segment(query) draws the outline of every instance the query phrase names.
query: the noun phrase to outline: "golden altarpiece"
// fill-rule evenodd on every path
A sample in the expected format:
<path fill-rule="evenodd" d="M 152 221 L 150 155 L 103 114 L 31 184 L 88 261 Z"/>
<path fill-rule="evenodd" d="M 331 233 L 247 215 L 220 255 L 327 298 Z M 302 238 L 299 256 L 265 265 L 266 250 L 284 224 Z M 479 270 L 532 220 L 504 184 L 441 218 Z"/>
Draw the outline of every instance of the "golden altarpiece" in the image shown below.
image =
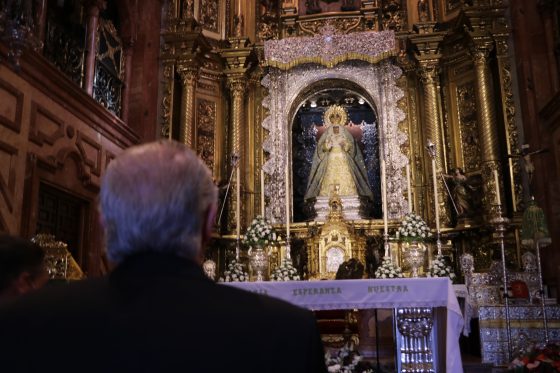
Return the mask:
<path fill-rule="evenodd" d="M 388 233 L 392 237 L 402 217 L 411 210 L 423 217 L 439 236 L 444 254 L 450 257 L 459 273 L 459 257 L 464 254 L 472 255 L 476 269 L 483 272 L 490 268 L 500 242 L 490 223 L 502 214 L 510 218 L 504 240 L 508 265 L 519 269 L 524 251 L 519 234 L 523 210 L 529 195 L 521 148 L 523 140 L 515 105 L 515 71 L 512 65 L 511 33 L 505 0 L 361 0 L 345 1 L 166 0 L 162 28 L 160 108 L 161 136 L 180 140 L 197 151 L 213 171 L 225 208 L 218 225 L 220 232 L 210 254 L 223 270 L 227 256 L 235 251 L 236 241 L 256 215 L 262 215 L 282 232 L 288 228 L 292 260 L 305 279 L 333 277 L 325 253 L 336 238 L 345 240 L 337 255 L 346 261 L 349 255 L 363 261 L 370 276 L 383 250 L 383 216 L 388 219 Z M 328 216 L 328 198 L 308 199 L 313 154 L 325 130 L 323 113 L 334 105 L 342 106 L 349 117 L 342 129 L 349 141 L 355 141 L 367 169 L 363 173 L 371 190 L 342 201 L 343 211 L 353 203 L 356 214 L 334 223 Z M 386 163 L 386 184 L 382 194 L 380 164 Z M 399 262 L 397 243 L 391 243 L 391 255 Z M 336 223 L 343 227 L 344 237 L 333 234 Z"/>
<path fill-rule="evenodd" d="M 375 140 L 361 147 L 367 162 L 376 164 L 369 180 L 373 195 L 369 216 L 353 217 L 349 223 L 354 231 L 379 247 L 383 217 L 380 189 L 379 160 L 384 158 L 387 168 L 387 213 L 391 235 L 401 218 L 410 209 L 422 216 L 435 228 L 434 197 L 430 159 L 425 147 L 429 140 L 436 145 L 438 205 L 444 248 L 451 254 L 472 253 L 482 268 L 490 266 L 493 248 L 492 236 L 485 227 L 495 214 L 496 190 L 500 191 L 503 210 L 511 218 L 513 229 L 519 225 L 525 197 L 520 142 L 515 113 L 513 77 L 506 6 L 499 0 L 463 2 L 448 0 L 426 1 L 400 0 L 307 2 L 303 1 L 175 1 L 166 2 L 162 30 L 161 130 L 163 136 L 177 139 L 192 146 L 210 166 L 220 187 L 231 183 L 221 224 L 222 236 L 235 240 L 237 220 L 242 233 L 256 214 L 263 214 L 268 221 L 284 230 L 287 214 L 293 242 L 310 240 L 321 223 L 310 217 L 296 186 L 302 183 L 301 167 L 296 158 L 301 157 L 294 129 L 305 108 L 321 113 L 334 103 L 346 107 L 352 122 L 352 111 L 358 101 L 371 110 L 370 118 Z M 452 171 L 456 167 L 469 181 L 469 201 L 459 204 L 454 201 Z M 508 237 L 508 252 L 512 261 L 520 265 L 521 249 L 515 228 Z M 237 159 L 241 175 L 235 177 L 233 158 Z M 494 185 L 493 169 L 499 172 L 499 186 Z M 361 126 L 363 140 L 366 127 Z M 367 159 L 366 152 L 375 153 Z"/>

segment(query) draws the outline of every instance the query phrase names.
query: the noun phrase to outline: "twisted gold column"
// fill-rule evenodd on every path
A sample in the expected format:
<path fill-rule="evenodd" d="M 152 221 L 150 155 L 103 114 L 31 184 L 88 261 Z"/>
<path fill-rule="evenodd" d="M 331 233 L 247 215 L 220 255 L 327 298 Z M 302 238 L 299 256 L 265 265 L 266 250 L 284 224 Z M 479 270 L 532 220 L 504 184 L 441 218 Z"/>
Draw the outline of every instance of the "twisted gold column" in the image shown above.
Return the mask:
<path fill-rule="evenodd" d="M 497 202 L 498 198 L 496 194 L 497 187 L 501 192 L 501 186 L 497 186 L 493 177 L 493 170 L 501 171 L 499 160 L 499 145 L 491 77 L 490 69 L 488 59 L 492 46 L 491 42 L 486 41 L 475 45 L 471 50 L 474 63 L 476 79 L 476 92 L 477 114 L 482 164 L 482 173 L 484 188 L 485 188 L 483 201 L 485 213 L 489 218 L 493 213 L 493 207 Z"/>
<path fill-rule="evenodd" d="M 240 76 L 228 78 L 228 86 L 230 90 L 232 101 L 231 134 L 231 149 L 232 153 L 236 153 L 241 157 L 242 135 L 242 125 L 244 118 L 244 95 L 247 83 L 245 77 Z"/>
<path fill-rule="evenodd" d="M 244 138 L 243 134 L 244 112 L 244 96 L 247 84 L 246 78 L 242 75 L 234 75 L 228 77 L 227 83 L 230 91 L 232 104 L 231 115 L 230 155 L 239 157 L 239 163 L 240 173 L 244 168 L 244 163 L 246 160 L 244 156 L 242 147 Z M 237 220 L 243 225 L 241 208 L 243 187 L 243 177 L 240 177 L 238 182 L 237 177 L 233 177 L 231 188 L 232 191 L 229 208 L 228 219 L 228 229 L 231 230 L 236 227 Z"/>
<path fill-rule="evenodd" d="M 447 194 L 440 175 L 445 168 L 440 116 L 439 67 L 437 61 L 420 62 L 419 75 L 423 86 L 424 106 L 424 125 L 425 141 L 431 140 L 436 146 L 436 160 L 437 178 L 438 202 L 440 218 L 440 224 L 447 226 L 451 224 L 450 213 L 447 204 Z M 431 197 L 432 201 L 431 206 L 434 206 L 433 202 L 434 196 L 433 193 Z M 431 213 L 435 220 L 435 210 Z M 431 176 L 426 179 L 431 180 Z M 428 167 L 426 169 L 432 169 Z"/>
<path fill-rule="evenodd" d="M 194 135 L 195 120 L 194 115 L 194 104 L 196 84 L 198 73 L 198 68 L 191 66 L 185 67 L 179 66 L 178 72 L 179 72 L 181 78 L 182 86 L 180 131 L 180 141 L 192 148 L 194 147 L 193 139 Z"/>

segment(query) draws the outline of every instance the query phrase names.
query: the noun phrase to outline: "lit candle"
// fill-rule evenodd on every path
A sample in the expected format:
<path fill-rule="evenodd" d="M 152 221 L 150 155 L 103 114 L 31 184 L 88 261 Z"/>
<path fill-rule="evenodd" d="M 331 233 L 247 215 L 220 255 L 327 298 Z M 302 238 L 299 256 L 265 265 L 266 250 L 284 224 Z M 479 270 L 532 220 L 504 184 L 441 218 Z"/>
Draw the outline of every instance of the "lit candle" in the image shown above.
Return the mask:
<path fill-rule="evenodd" d="M 260 179 L 261 195 L 261 214 L 264 218 L 265 214 L 265 189 L 264 182 L 265 178 L 264 171 L 261 167 Z"/>
<path fill-rule="evenodd" d="M 437 186 L 436 161 L 434 157 L 432 160 L 432 174 L 433 178 L 434 198 L 435 219 L 436 227 L 436 231 L 439 235 L 440 230 L 439 213 L 438 193 Z"/>
<path fill-rule="evenodd" d="M 239 16 L 241 15 L 241 11 L 242 3 L 243 0 L 238 0 L 237 3 L 237 15 Z"/>
<path fill-rule="evenodd" d="M 413 209 L 412 200 L 412 194 L 411 179 L 410 166 L 408 163 L 406 166 L 407 190 L 408 188 L 408 197 L 409 213 L 412 213 Z"/>
<path fill-rule="evenodd" d="M 236 233 L 238 241 L 240 238 L 241 227 L 240 222 L 240 216 L 241 208 L 240 203 L 241 203 L 240 199 L 241 195 L 240 180 L 240 170 L 239 165 L 237 165 L 236 174 Z"/>
<path fill-rule="evenodd" d="M 289 239 L 290 233 L 290 205 L 289 194 L 290 196 L 289 187 L 290 187 L 289 182 L 289 171 L 288 162 L 286 162 L 285 175 L 285 195 L 286 199 L 285 200 L 286 204 L 285 208 L 286 220 L 286 234 L 287 239 Z"/>
<path fill-rule="evenodd" d="M 495 184 L 496 199 L 497 205 L 501 205 L 500 186 L 499 181 L 498 172 L 495 168 L 493 171 L 493 172 Z"/>
<path fill-rule="evenodd" d="M 388 217 L 387 204 L 386 171 L 385 163 L 384 159 L 381 159 L 381 180 L 382 194 L 383 212 L 384 234 L 385 235 L 389 234 L 388 233 Z"/>

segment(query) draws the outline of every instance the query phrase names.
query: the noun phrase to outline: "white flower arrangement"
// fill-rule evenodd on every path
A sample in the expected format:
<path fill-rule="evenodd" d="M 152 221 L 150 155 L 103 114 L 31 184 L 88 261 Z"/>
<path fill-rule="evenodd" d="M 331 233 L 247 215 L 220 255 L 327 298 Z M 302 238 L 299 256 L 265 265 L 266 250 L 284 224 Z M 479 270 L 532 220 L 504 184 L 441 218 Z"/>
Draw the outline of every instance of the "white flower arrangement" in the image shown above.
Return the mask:
<path fill-rule="evenodd" d="M 401 225 L 397 231 L 397 239 L 401 239 L 405 241 L 422 241 L 430 237 L 430 229 L 424 220 L 419 216 L 413 213 L 407 213 L 401 223 Z"/>
<path fill-rule="evenodd" d="M 363 373 L 373 373 L 374 371 L 370 363 L 362 363 L 362 357 L 358 351 L 352 349 L 346 345 L 339 350 L 337 354 L 332 354 L 328 351 L 325 355 L 326 366 L 329 373 L 352 373 L 356 372 Z"/>
<path fill-rule="evenodd" d="M 224 273 L 223 277 L 219 278 L 218 282 L 241 282 L 248 281 L 249 279 L 248 273 L 244 271 L 242 265 L 234 259 L 228 264 L 227 269 Z"/>
<path fill-rule="evenodd" d="M 274 269 L 270 276 L 270 281 L 299 281 L 300 277 L 297 271 L 293 266 L 291 260 L 287 259 L 283 259 L 281 265 Z"/>
<path fill-rule="evenodd" d="M 385 258 L 387 259 L 383 259 L 382 265 L 376 269 L 375 274 L 375 278 L 381 279 L 404 278 L 401 268 L 395 265 L 390 258 Z"/>
<path fill-rule="evenodd" d="M 243 237 L 243 243 L 248 246 L 255 247 L 261 247 L 277 243 L 279 237 L 274 230 L 270 224 L 261 216 L 257 216 L 251 223 L 246 233 Z"/>
<path fill-rule="evenodd" d="M 449 277 L 453 281 L 456 277 L 456 276 L 451 267 L 447 265 L 443 255 L 436 255 L 435 259 L 433 260 L 431 264 L 428 272 L 427 277 Z"/>

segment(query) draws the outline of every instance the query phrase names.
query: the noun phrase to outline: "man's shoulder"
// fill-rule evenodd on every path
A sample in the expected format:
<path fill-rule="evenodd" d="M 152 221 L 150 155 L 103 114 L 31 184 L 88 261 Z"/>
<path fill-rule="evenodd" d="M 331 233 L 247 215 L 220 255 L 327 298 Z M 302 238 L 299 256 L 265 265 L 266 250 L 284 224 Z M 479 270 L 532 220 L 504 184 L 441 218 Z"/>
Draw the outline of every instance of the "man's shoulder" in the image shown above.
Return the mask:
<path fill-rule="evenodd" d="M 83 305 L 84 301 L 96 299 L 95 292 L 104 292 L 107 287 L 107 279 L 103 277 L 101 278 L 89 279 L 67 283 L 53 283 L 44 288 L 17 298 L 0 303 L 0 316 L 8 314 L 16 314 L 24 311 L 28 309 L 31 310 L 44 309 L 49 306 L 53 308 L 53 312 L 56 308 L 65 309 L 69 309 L 73 303 Z"/>

